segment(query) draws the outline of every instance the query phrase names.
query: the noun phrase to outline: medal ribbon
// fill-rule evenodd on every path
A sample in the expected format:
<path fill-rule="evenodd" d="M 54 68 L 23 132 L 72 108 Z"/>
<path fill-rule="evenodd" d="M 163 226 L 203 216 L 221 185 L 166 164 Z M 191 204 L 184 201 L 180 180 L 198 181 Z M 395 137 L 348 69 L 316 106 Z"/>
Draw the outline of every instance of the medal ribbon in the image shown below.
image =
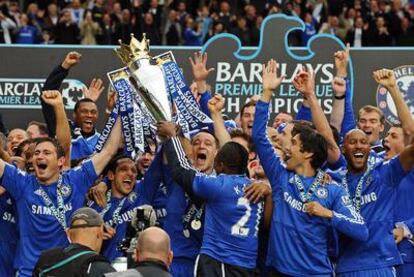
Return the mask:
<path fill-rule="evenodd" d="M 127 197 L 125 196 L 119 203 L 117 207 L 114 211 L 111 218 L 112 222 L 113 222 L 112 227 L 115 227 L 118 223 L 120 221 L 120 217 L 119 214 L 122 208 Z M 108 190 L 106 194 L 107 206 L 99 213 L 104 219 L 105 214 L 108 212 L 111 207 L 112 206 L 110 202 L 111 200 L 111 190 Z"/>
<path fill-rule="evenodd" d="M 62 185 L 63 181 L 62 175 L 60 175 L 58 180 L 57 189 L 57 209 L 51 200 L 49 196 L 45 191 L 41 185 L 39 187 L 40 195 L 46 205 L 51 211 L 53 215 L 58 221 L 63 228 L 64 230 L 67 227 L 65 215 L 65 210 L 63 197 L 61 189 L 62 189 Z"/>
<path fill-rule="evenodd" d="M 318 172 L 316 176 L 314 181 L 309 188 L 308 191 L 305 191 L 305 188 L 302 181 L 298 175 L 296 173 L 294 176 L 294 182 L 296 186 L 299 191 L 301 200 L 304 203 L 308 202 L 311 198 L 313 194 L 316 189 L 321 183 L 324 177 L 324 173 L 322 170 L 318 170 Z"/>
<path fill-rule="evenodd" d="M 357 212 L 360 212 L 361 207 L 363 184 L 368 176 L 371 172 L 371 168 L 369 166 L 368 168 L 361 178 L 359 179 L 355 192 L 355 196 L 351 198 L 351 193 L 350 193 L 348 184 L 347 179 L 348 172 L 347 171 L 342 180 L 342 185 L 345 189 L 352 200 L 355 208 Z"/>

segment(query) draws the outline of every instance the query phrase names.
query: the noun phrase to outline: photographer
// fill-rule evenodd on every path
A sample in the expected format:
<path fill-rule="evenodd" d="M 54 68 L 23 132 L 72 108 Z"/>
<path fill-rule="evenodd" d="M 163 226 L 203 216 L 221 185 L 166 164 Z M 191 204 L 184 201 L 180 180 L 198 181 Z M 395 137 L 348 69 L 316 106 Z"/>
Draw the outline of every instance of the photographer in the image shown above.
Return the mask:
<path fill-rule="evenodd" d="M 115 271 L 104 257 L 99 254 L 102 245 L 104 234 L 102 217 L 94 210 L 90 208 L 85 207 L 77 210 L 73 215 L 70 222 L 70 226 L 67 232 L 68 237 L 72 243 L 66 248 L 56 248 L 43 252 L 36 265 L 33 276 L 103 276 L 104 273 Z"/>
<path fill-rule="evenodd" d="M 167 233 L 158 227 L 149 227 L 140 233 L 135 253 L 135 260 L 137 264 L 137 267 L 123 272 L 105 274 L 106 277 L 124 277 L 151 276 L 166 277 L 173 276 L 168 272 L 173 258 L 173 253 L 170 247 L 170 239 Z"/>

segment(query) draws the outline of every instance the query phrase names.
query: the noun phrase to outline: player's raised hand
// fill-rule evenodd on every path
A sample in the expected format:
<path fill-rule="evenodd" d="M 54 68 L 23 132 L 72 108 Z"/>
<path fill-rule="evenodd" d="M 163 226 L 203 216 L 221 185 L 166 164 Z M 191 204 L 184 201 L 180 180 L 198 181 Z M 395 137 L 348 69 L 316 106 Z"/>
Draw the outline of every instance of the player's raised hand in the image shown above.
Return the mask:
<path fill-rule="evenodd" d="M 189 57 L 190 65 L 191 63 L 194 79 L 196 81 L 205 81 L 210 73 L 214 71 L 214 68 L 211 68 L 207 69 L 206 65 L 208 56 L 207 53 L 195 52 L 194 54 L 194 58 Z"/>
<path fill-rule="evenodd" d="M 55 107 L 61 105 L 63 105 L 63 99 L 59 91 L 55 90 L 49 90 L 47 91 L 43 91 L 41 96 L 44 102 L 51 106 Z"/>
<path fill-rule="evenodd" d="M 295 88 L 307 98 L 314 95 L 315 93 L 315 75 L 313 70 L 305 67 L 302 67 L 302 71 L 298 72 L 293 81 L 293 84 Z"/>
<path fill-rule="evenodd" d="M 263 199 L 265 197 L 272 193 L 272 191 L 269 183 L 268 182 L 260 181 L 253 181 L 250 185 L 246 187 L 245 192 L 245 198 L 247 198 L 250 202 L 257 203 Z"/>
<path fill-rule="evenodd" d="M 224 107 L 225 102 L 225 98 L 221 95 L 220 94 L 216 94 L 215 96 L 208 101 L 208 108 L 211 114 L 217 114 L 221 112 Z"/>
<path fill-rule="evenodd" d="M 105 88 L 103 85 L 103 81 L 100 78 L 96 79 L 94 78 L 91 82 L 89 86 L 89 88 L 84 87 L 82 90 L 85 97 L 90 99 L 95 102 L 97 101 Z"/>
<path fill-rule="evenodd" d="M 161 121 L 157 123 L 157 134 L 160 136 L 167 138 L 175 137 L 177 134 L 178 125 L 177 125 L 174 123 L 165 121 Z"/>
<path fill-rule="evenodd" d="M 335 66 L 337 71 L 336 76 L 342 77 L 346 77 L 347 75 L 347 68 L 349 60 L 350 43 L 347 43 L 346 48 L 345 50 L 335 52 L 334 56 L 335 58 Z"/>
<path fill-rule="evenodd" d="M 278 66 L 277 62 L 273 59 L 272 59 L 267 62 L 267 65 L 263 64 L 262 67 L 262 81 L 263 91 L 261 99 L 266 102 L 270 102 L 272 95 L 273 91 L 279 86 L 284 79 L 285 77 L 284 75 L 280 76 L 278 76 L 277 71 Z"/>
<path fill-rule="evenodd" d="M 107 185 L 103 182 L 99 182 L 98 184 L 92 187 L 89 191 L 89 198 L 95 202 L 96 204 L 102 208 L 104 208 L 107 206 L 107 202 L 106 193 L 108 189 Z"/>
<path fill-rule="evenodd" d="M 80 53 L 72 51 L 67 54 L 64 61 L 63 61 L 61 66 L 64 68 L 68 70 L 69 69 L 73 66 L 79 63 L 82 55 Z"/>
<path fill-rule="evenodd" d="M 319 202 L 313 201 L 312 201 L 305 204 L 307 213 L 311 215 L 320 217 L 325 218 L 329 218 L 329 219 L 333 217 L 333 212 L 330 210 L 322 206 Z"/>
<path fill-rule="evenodd" d="M 381 85 L 387 88 L 388 88 L 392 87 L 396 85 L 396 79 L 393 71 L 388 69 L 382 69 L 373 72 L 373 77 L 376 82 Z"/>

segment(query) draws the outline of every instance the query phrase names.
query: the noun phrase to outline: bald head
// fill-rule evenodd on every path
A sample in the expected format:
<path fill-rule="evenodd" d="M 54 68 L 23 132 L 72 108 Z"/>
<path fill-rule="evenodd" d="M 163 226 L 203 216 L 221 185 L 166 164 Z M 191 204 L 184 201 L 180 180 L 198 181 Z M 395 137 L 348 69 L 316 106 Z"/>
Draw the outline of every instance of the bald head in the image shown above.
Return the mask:
<path fill-rule="evenodd" d="M 348 131 L 345 136 L 344 141 L 351 137 L 356 136 L 354 135 L 358 135 L 368 138 L 368 136 L 363 130 L 359 129 L 353 129 L 349 131 Z"/>
<path fill-rule="evenodd" d="M 170 249 L 170 239 L 167 233 L 163 230 L 157 227 L 151 227 L 146 229 L 139 235 L 137 247 L 137 258 L 136 256 L 138 262 L 148 260 L 159 260 L 163 262 L 168 266 L 171 264 L 172 258 L 172 253 Z"/>

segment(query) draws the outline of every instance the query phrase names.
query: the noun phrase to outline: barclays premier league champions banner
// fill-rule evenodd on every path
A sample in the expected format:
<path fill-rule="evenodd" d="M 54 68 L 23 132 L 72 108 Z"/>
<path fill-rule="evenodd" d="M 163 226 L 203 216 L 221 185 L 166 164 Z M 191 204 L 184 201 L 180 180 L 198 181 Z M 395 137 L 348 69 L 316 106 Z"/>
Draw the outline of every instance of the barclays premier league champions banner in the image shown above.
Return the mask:
<path fill-rule="evenodd" d="M 179 101 L 189 93 L 186 88 L 192 80 L 192 71 L 188 58 L 196 51 L 202 50 L 208 52 L 208 68 L 212 67 L 216 69 L 208 79 L 214 93 L 220 93 L 226 98 L 225 113 L 231 117 L 236 116 L 247 99 L 261 93 L 261 64 L 274 57 L 280 65 L 279 73 L 287 75 L 272 102 L 272 113 L 283 112 L 296 113 L 302 100 L 300 95 L 292 86 L 292 78 L 302 66 L 312 68 L 316 74 L 316 92 L 324 111 L 327 115 L 331 114 L 333 93 L 331 83 L 335 74 L 334 61 L 334 53 L 346 47 L 339 39 L 329 35 L 316 35 L 311 39 L 306 47 L 294 48 L 288 46 L 288 36 L 290 32 L 304 28 L 304 24 L 299 18 L 282 15 L 273 15 L 266 18 L 262 24 L 260 45 L 255 48 L 242 48 L 236 36 L 224 34 L 211 38 L 202 48 L 164 47 L 151 46 L 150 66 L 156 66 L 165 73 L 159 83 L 149 79 L 141 80 L 135 78 L 133 72 L 140 67 L 133 66 L 131 62 L 114 55 L 113 47 L 88 47 L 78 46 L 60 47 L 56 46 L 26 47 L 1 45 L 0 54 L 2 65 L 0 69 L 0 111 L 9 127 L 25 127 L 26 123 L 32 120 L 43 120 L 40 109 L 39 98 L 43 82 L 54 67 L 62 62 L 67 52 L 76 50 L 82 54 L 82 62 L 72 69 L 61 88 L 67 110 L 71 111 L 75 102 L 82 97 L 82 88 L 94 78 L 99 77 L 107 82 L 104 86 L 109 87 L 108 73 L 124 68 L 128 69 L 126 80 L 132 88 L 131 95 L 123 89 L 124 98 L 131 102 L 124 102 L 123 110 L 124 116 L 131 122 L 144 121 L 144 129 L 128 128 L 125 122 L 125 132 L 130 132 L 133 137 L 139 137 L 138 141 L 131 141 L 131 146 L 141 144 L 153 131 L 150 127 L 158 112 L 138 105 L 139 100 L 148 99 L 138 92 L 144 87 L 149 92 L 161 84 L 164 91 L 168 88 L 168 79 L 173 86 L 168 91 L 169 101 L 180 104 L 182 112 L 173 120 L 186 127 L 188 132 L 209 120 L 198 112 L 196 117 L 192 116 L 195 109 L 192 102 Z M 351 57 L 348 74 L 353 91 L 353 101 L 355 110 L 366 104 L 375 104 L 384 111 L 388 122 L 393 123 L 397 120 L 395 106 L 385 88 L 378 86 L 371 76 L 373 71 L 383 68 L 393 69 L 396 75 L 398 85 L 409 107 L 414 111 L 414 48 L 397 48 L 354 48 L 350 50 Z M 104 129 L 106 119 L 103 113 L 106 105 L 106 96 L 102 95 L 98 102 L 101 113 L 98 129 Z M 169 59 L 173 59 L 176 67 L 167 66 Z M 170 52 L 165 60 L 154 58 L 163 56 L 166 52 Z M 150 68 L 144 65 L 142 69 Z M 124 45 L 122 49 L 127 50 Z"/>

